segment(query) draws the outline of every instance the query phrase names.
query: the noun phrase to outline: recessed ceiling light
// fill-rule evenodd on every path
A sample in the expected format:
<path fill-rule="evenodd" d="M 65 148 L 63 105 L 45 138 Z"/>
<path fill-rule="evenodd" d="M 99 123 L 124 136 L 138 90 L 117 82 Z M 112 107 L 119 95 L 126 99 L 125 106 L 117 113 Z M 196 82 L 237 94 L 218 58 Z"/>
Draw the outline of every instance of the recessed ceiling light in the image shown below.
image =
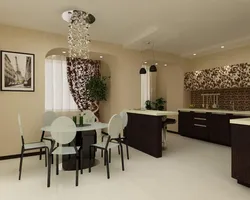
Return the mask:
<path fill-rule="evenodd" d="M 158 64 L 159 63 L 155 63 L 156 67 Z"/>
<path fill-rule="evenodd" d="M 195 56 L 196 56 L 196 53 L 192 54 Z"/>
<path fill-rule="evenodd" d="M 103 57 L 101 54 L 100 58 L 102 59 Z"/>
<path fill-rule="evenodd" d="M 147 64 L 147 61 L 143 62 L 146 64 Z"/>
<path fill-rule="evenodd" d="M 165 68 L 167 65 L 168 64 L 164 64 Z"/>
<path fill-rule="evenodd" d="M 63 54 L 66 54 L 66 51 L 62 51 Z"/>
<path fill-rule="evenodd" d="M 226 47 L 225 46 L 221 46 L 222 49 Z"/>

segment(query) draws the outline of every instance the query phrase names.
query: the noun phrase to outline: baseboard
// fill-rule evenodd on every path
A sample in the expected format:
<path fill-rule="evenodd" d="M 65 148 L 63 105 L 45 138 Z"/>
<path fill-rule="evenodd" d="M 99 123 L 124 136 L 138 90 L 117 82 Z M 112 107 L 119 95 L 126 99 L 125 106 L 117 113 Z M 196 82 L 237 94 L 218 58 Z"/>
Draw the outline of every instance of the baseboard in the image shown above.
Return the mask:
<path fill-rule="evenodd" d="M 166 130 L 168 131 L 167 132 L 176 134 L 180 134 L 176 131 Z"/>
<path fill-rule="evenodd" d="M 20 154 L 13 154 L 15 155 L 1 156 L 0 155 L 0 160 L 4 160 L 13 159 L 20 158 Z M 24 157 L 36 156 L 40 155 L 40 152 L 33 152 L 31 153 L 26 153 L 25 152 Z M 43 154 L 45 154 L 44 150 L 42 153 Z"/>

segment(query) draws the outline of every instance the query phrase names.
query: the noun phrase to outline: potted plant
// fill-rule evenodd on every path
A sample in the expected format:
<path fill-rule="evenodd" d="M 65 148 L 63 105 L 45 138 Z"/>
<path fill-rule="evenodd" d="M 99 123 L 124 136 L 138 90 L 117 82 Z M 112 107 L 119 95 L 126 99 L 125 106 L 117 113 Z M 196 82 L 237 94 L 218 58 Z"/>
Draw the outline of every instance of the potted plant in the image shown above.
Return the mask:
<path fill-rule="evenodd" d="M 154 101 L 147 100 L 145 103 L 145 108 L 148 110 L 159 110 L 161 111 L 165 109 L 165 104 L 166 102 L 164 98 L 159 98 Z"/>
<path fill-rule="evenodd" d="M 102 101 L 106 101 L 107 99 L 107 89 L 108 91 L 107 84 L 107 80 L 111 77 L 94 76 L 90 78 L 86 85 L 86 86 L 87 93 L 89 96 L 93 101 L 96 107 L 96 110 L 92 111 L 95 113 L 98 112 L 99 108 L 99 102 Z"/>
<path fill-rule="evenodd" d="M 152 102 L 149 100 L 148 99 L 145 103 L 145 107 L 147 110 L 151 110 L 152 108 Z"/>
<path fill-rule="evenodd" d="M 155 104 L 155 108 L 156 110 L 160 110 L 161 111 L 165 109 L 166 100 L 165 99 L 161 97 L 161 98 L 156 99 Z"/>

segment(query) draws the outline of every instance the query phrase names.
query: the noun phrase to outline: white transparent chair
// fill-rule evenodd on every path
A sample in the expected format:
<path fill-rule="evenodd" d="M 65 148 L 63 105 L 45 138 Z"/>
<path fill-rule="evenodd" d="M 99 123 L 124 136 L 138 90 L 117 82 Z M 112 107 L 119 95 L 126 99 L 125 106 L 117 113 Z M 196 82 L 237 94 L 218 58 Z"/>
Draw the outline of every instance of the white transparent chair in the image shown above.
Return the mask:
<path fill-rule="evenodd" d="M 22 171 L 22 167 L 24 154 L 25 151 L 36 150 L 40 150 L 44 149 L 45 151 L 45 167 L 47 167 L 47 159 L 49 151 L 49 149 L 47 145 L 43 142 L 25 143 L 24 137 L 23 134 L 24 134 L 21 121 L 21 117 L 19 113 L 18 114 L 18 122 L 19 130 L 21 138 L 21 144 L 22 144 L 20 157 L 19 172 L 19 180 L 21 180 Z"/>
<path fill-rule="evenodd" d="M 43 124 L 44 128 L 46 126 L 51 126 L 52 122 L 57 118 L 56 113 L 52 111 L 47 111 L 44 113 L 43 120 Z M 40 140 L 41 142 L 45 140 L 50 142 L 52 146 L 53 140 L 50 133 L 46 133 L 47 135 L 46 134 L 45 136 L 45 131 L 42 132 L 41 140 Z M 39 158 L 41 161 L 42 157 L 42 151 L 40 151 L 40 155 Z M 53 156 L 52 158 L 52 165 L 53 163 Z"/>
<path fill-rule="evenodd" d="M 124 131 L 128 123 L 128 116 L 126 112 L 122 112 L 119 114 L 122 119 L 123 123 L 123 129 L 121 137 L 120 136 L 121 142 L 123 142 L 126 146 L 127 159 L 129 160 L 129 152 L 128 141 L 124 134 Z M 106 134 L 108 133 L 102 132 L 103 136 L 102 135 L 102 140 L 103 142 L 103 138 L 108 135 Z M 111 141 L 111 142 L 114 141 L 118 141 L 119 138 L 113 138 Z M 118 145 L 118 154 L 120 154 L 120 149 Z M 103 154 L 102 155 L 103 157 Z"/>
<path fill-rule="evenodd" d="M 49 154 L 49 162 L 48 167 L 49 165 L 47 187 L 50 187 L 51 171 L 51 159 L 52 155 L 56 155 L 56 175 L 60 174 L 59 173 L 59 155 L 71 155 L 75 154 L 76 156 L 76 178 L 75 185 L 78 186 L 78 177 L 79 163 L 79 159 L 81 159 L 81 155 L 79 155 L 81 151 L 79 151 L 80 147 L 76 147 L 74 140 L 76 136 L 76 126 L 72 119 L 68 117 L 64 116 L 61 116 L 54 120 L 51 126 L 51 135 L 53 139 L 56 142 L 53 142 L 52 147 Z M 72 145 L 74 146 L 64 146 L 70 143 L 74 144 Z M 57 145 L 55 148 L 55 143 L 57 143 Z"/>
<path fill-rule="evenodd" d="M 124 167 L 123 148 L 120 139 L 115 143 L 113 142 L 109 142 L 114 138 L 120 138 L 123 128 L 123 123 L 121 117 L 118 115 L 116 114 L 112 116 L 109 122 L 108 129 L 108 133 L 107 140 L 103 142 L 95 144 L 90 145 L 89 164 L 89 172 L 91 172 L 91 161 L 92 155 L 91 157 L 92 148 L 97 149 L 104 151 L 104 164 L 106 165 L 107 171 L 107 177 L 108 179 L 110 178 L 109 163 L 110 159 L 111 161 L 111 155 L 110 153 L 112 148 L 116 148 L 120 145 L 121 157 L 122 171 L 124 171 Z M 109 153 L 108 151 L 109 149 Z"/>
<path fill-rule="evenodd" d="M 94 113 L 90 110 L 84 110 L 82 113 L 82 114 L 84 118 L 84 123 L 88 123 L 99 122 L 99 120 Z"/>

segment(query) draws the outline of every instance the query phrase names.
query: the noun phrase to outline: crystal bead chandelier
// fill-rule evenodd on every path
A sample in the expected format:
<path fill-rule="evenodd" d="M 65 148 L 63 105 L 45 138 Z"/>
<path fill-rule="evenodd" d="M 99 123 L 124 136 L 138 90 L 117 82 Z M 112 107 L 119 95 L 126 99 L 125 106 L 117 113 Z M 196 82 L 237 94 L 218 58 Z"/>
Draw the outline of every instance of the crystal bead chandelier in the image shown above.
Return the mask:
<path fill-rule="evenodd" d="M 89 47 L 90 39 L 89 30 L 90 24 L 91 24 L 95 21 L 95 17 L 92 15 L 84 11 L 78 10 L 69 10 L 71 11 L 66 11 L 62 14 L 62 18 L 66 21 L 68 22 L 68 37 L 69 57 L 72 58 L 79 58 L 88 59 L 89 57 Z"/>

